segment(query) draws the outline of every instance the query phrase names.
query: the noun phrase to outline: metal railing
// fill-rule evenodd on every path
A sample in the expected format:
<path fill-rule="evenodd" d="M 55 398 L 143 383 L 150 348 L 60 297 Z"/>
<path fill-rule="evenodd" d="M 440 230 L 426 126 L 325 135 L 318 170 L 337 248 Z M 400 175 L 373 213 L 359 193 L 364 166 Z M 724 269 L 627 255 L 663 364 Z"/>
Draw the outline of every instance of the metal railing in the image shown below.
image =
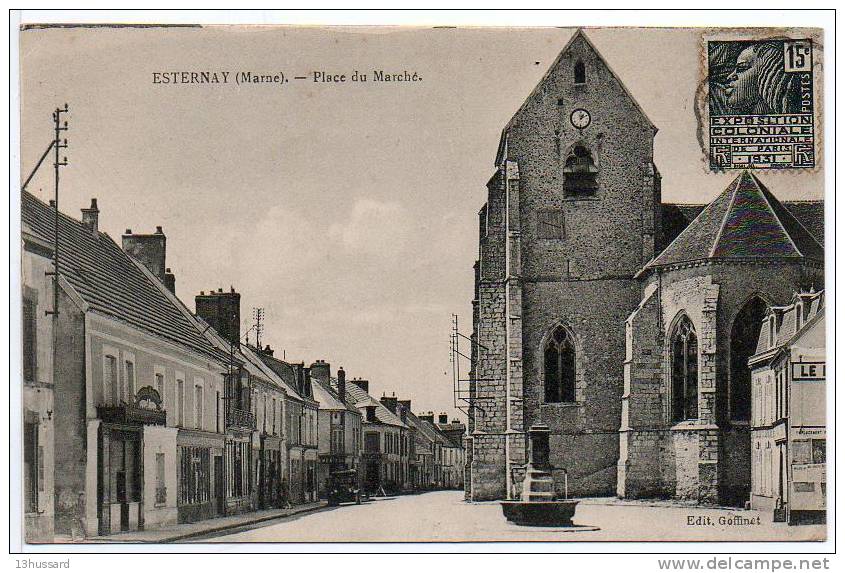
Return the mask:
<path fill-rule="evenodd" d="M 227 427 L 247 428 L 252 430 L 256 429 L 256 419 L 255 414 L 249 411 L 236 408 L 230 408 L 226 414 L 226 421 Z"/>

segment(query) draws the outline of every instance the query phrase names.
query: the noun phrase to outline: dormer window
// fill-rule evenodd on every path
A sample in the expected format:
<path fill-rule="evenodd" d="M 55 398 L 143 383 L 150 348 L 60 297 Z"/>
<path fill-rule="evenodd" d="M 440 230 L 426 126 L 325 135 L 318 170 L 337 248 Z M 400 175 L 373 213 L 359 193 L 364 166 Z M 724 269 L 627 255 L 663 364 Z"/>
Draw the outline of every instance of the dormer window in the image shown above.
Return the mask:
<path fill-rule="evenodd" d="M 567 193 L 574 194 L 592 194 L 597 188 L 597 184 L 596 179 L 598 172 L 591 153 L 586 147 L 578 145 L 574 148 L 571 154 L 567 157 L 563 171 L 564 177 L 564 188 Z"/>
<path fill-rule="evenodd" d="M 586 73 L 585 66 L 583 62 L 579 60 L 575 63 L 573 73 L 574 71 L 574 84 L 586 84 Z"/>

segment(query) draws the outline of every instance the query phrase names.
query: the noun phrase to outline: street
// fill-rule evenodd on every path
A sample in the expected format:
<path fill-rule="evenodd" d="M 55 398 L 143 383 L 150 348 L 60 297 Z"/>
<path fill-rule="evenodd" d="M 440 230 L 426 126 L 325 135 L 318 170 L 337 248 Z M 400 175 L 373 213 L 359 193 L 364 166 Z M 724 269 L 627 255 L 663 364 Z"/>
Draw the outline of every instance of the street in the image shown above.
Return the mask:
<path fill-rule="evenodd" d="M 714 541 L 823 540 L 826 533 L 825 525 L 789 526 L 782 523 L 770 523 L 760 520 L 758 512 L 715 508 L 686 507 L 666 502 L 624 502 L 608 498 L 582 500 L 577 509 L 573 528 L 523 527 L 510 524 L 504 519 L 499 504 L 494 502 L 470 504 L 464 501 L 461 491 L 438 491 L 423 494 L 374 499 L 359 506 L 347 505 L 265 523 L 258 527 L 195 540 L 201 542 L 386 542 L 409 541 L 432 542 L 470 541 Z"/>

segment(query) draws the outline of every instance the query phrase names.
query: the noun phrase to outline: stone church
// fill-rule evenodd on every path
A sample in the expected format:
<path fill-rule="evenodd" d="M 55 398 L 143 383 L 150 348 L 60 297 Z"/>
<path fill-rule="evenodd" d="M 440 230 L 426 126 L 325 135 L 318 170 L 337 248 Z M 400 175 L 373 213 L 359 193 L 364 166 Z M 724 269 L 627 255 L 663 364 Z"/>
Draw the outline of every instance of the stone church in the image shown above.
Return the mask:
<path fill-rule="evenodd" d="M 787 303 L 795 290 L 823 288 L 823 202 L 780 203 L 757 176 L 744 172 L 710 205 L 672 205 L 661 201 L 661 178 L 653 159 L 653 142 L 657 129 L 583 33 L 578 31 L 501 133 L 494 174 L 487 185 L 487 201 L 479 213 L 479 253 L 475 268 L 466 493 L 471 501 L 518 497 L 527 461 L 526 430 L 535 423 L 548 425 L 556 493 L 573 496 L 676 497 L 701 501 L 742 504 L 750 490 L 750 373 L 747 367 L 767 305 Z"/>

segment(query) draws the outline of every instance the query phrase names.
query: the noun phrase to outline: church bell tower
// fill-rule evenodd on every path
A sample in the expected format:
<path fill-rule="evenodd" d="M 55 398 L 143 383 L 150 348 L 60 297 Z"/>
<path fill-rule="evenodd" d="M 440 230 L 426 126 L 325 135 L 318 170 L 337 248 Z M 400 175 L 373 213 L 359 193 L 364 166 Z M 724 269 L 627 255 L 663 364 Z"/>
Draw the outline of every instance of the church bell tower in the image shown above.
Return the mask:
<path fill-rule="evenodd" d="M 475 500 L 518 497 L 527 457 L 526 433 L 532 424 L 546 424 L 550 429 L 550 461 L 559 495 L 566 486 L 570 495 L 614 495 L 625 354 L 625 320 L 640 301 L 640 284 L 633 276 L 653 258 L 660 241 L 660 177 L 653 162 L 653 142 L 657 130 L 584 33 L 578 30 L 502 132 L 494 174 L 487 186 L 487 201 L 479 215 L 479 255 L 474 306 L 474 338 L 478 345 L 472 372 L 468 496 Z"/>

